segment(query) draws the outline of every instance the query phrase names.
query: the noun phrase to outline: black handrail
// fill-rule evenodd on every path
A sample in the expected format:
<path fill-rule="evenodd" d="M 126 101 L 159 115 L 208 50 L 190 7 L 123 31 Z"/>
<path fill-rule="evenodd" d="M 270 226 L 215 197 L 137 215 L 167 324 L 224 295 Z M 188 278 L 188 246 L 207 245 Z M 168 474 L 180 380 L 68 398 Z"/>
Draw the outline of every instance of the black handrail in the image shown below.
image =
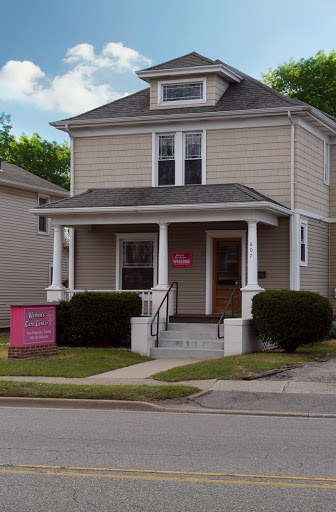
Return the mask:
<path fill-rule="evenodd" d="M 234 288 L 229 299 L 223 312 L 217 325 L 217 334 L 219 339 L 223 339 L 224 337 L 224 332 L 222 337 L 220 334 L 220 326 L 223 321 L 224 321 L 226 312 L 228 308 L 231 301 L 232 301 L 232 318 L 234 314 L 234 303 L 233 298 L 237 288 L 241 283 L 238 281 L 236 281 L 235 284 Z"/>
<path fill-rule="evenodd" d="M 156 336 L 156 341 L 155 346 L 158 347 L 159 335 L 160 310 L 166 300 L 167 300 L 166 315 L 166 330 L 168 329 L 168 325 L 169 305 L 169 294 L 174 285 L 175 285 L 176 291 L 175 312 L 176 316 L 177 315 L 178 309 L 178 282 L 174 281 L 169 288 L 162 301 L 158 309 L 152 319 L 151 324 L 151 336 Z M 156 318 L 157 318 L 157 328 L 156 333 L 153 333 L 153 325 Z"/>

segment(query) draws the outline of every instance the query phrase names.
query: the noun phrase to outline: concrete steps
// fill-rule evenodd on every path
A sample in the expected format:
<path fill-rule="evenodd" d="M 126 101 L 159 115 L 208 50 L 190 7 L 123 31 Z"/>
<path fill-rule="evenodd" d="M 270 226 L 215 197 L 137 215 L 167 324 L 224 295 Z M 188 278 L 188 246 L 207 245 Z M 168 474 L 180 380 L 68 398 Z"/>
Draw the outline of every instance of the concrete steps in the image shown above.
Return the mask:
<path fill-rule="evenodd" d="M 217 332 L 217 325 L 213 323 L 170 323 L 167 330 L 160 332 L 159 341 L 159 347 L 153 347 L 151 350 L 151 356 L 157 358 L 163 357 L 170 358 L 184 358 L 207 359 L 214 359 L 224 357 L 224 344 L 223 340 L 218 339 Z"/>

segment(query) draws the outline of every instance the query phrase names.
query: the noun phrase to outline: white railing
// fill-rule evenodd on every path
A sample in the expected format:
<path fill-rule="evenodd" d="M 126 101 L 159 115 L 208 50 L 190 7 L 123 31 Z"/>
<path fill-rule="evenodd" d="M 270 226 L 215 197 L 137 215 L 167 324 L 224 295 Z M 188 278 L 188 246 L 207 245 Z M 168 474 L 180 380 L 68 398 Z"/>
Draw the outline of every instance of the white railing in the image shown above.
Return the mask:
<path fill-rule="evenodd" d="M 152 316 L 152 290 L 71 290 L 67 289 L 65 292 L 65 300 L 69 301 L 73 296 L 73 295 L 77 293 L 88 292 L 103 292 L 114 293 L 129 292 L 138 293 L 142 300 L 142 309 L 141 316 Z"/>

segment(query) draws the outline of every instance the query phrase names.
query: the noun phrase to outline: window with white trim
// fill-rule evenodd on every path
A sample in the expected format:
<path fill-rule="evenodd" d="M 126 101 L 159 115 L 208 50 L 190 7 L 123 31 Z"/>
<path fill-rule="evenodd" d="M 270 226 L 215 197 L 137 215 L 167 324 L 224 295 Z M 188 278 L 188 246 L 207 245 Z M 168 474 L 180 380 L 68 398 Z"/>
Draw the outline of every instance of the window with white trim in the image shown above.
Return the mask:
<path fill-rule="evenodd" d="M 37 217 L 38 227 L 37 225 L 38 230 L 38 234 L 49 235 L 49 220 L 46 216 L 40 215 Z M 50 202 L 50 198 L 48 196 L 44 196 L 38 195 L 38 206 L 42 206 Z"/>
<path fill-rule="evenodd" d="M 126 234 L 116 233 L 116 259 L 117 263 L 116 270 L 116 287 L 120 290 L 149 290 L 158 283 L 156 277 L 157 269 L 157 233 L 146 233 Z"/>
<path fill-rule="evenodd" d="M 173 134 L 162 134 L 157 135 L 156 143 L 153 151 L 157 150 L 156 165 L 156 176 L 153 180 L 154 186 L 190 185 L 205 183 L 205 163 L 204 159 L 205 147 L 205 131 L 201 132 L 189 132 L 187 133 L 177 132 Z"/>
<path fill-rule="evenodd" d="M 305 220 L 300 222 L 300 265 L 303 266 L 307 266 L 308 264 L 308 221 Z"/>
<path fill-rule="evenodd" d="M 163 106 L 170 105 L 174 106 L 184 104 L 189 104 L 206 103 L 206 78 L 190 78 L 188 79 L 162 81 L 158 82 L 158 105 Z"/>
<path fill-rule="evenodd" d="M 158 170 L 158 186 L 167 185 L 175 185 L 175 135 L 169 134 L 171 135 L 159 135 L 159 147 Z"/>
<path fill-rule="evenodd" d="M 324 143 L 324 184 L 326 185 L 330 185 L 330 147 L 329 143 L 325 142 Z"/>

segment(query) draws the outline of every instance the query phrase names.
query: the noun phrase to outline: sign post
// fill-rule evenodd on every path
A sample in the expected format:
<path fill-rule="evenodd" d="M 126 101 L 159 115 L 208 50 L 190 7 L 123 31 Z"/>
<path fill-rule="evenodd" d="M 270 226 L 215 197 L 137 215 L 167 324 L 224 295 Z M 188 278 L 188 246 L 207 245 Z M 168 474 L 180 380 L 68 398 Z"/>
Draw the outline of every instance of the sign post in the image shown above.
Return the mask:
<path fill-rule="evenodd" d="M 49 304 L 19 305 L 11 305 L 10 335 L 10 346 L 8 350 L 8 358 L 21 359 L 28 359 L 48 356 L 56 354 L 56 304 L 47 303 Z"/>

